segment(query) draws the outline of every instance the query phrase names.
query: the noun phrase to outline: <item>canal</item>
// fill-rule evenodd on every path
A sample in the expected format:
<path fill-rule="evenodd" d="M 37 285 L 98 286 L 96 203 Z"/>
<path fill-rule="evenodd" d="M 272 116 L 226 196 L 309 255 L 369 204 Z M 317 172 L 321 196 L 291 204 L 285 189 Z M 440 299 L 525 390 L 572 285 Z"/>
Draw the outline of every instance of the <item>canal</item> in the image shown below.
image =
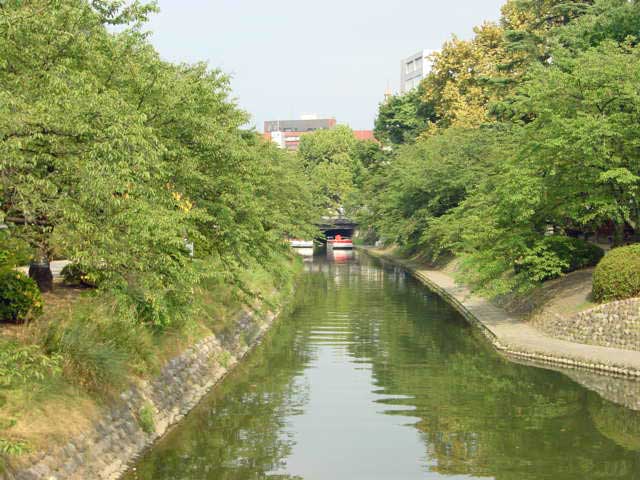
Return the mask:
<path fill-rule="evenodd" d="M 497 354 L 453 309 L 401 270 L 367 258 L 342 254 L 336 258 L 318 256 L 306 260 L 307 271 L 300 282 L 296 310 L 280 319 L 259 347 L 180 424 L 147 453 L 127 476 L 126 480 L 250 480 L 254 479 L 355 480 L 471 479 L 530 480 L 640 479 L 640 415 L 601 398 L 558 372 L 512 363 Z"/>

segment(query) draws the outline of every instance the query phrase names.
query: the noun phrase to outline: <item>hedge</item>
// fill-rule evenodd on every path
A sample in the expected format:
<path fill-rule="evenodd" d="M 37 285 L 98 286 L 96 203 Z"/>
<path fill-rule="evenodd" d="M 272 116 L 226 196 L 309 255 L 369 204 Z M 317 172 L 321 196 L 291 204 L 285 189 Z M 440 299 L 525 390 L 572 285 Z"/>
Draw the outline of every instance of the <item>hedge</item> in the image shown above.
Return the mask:
<path fill-rule="evenodd" d="M 626 299 L 640 295 L 640 244 L 633 245 L 616 248 L 610 251 L 600 262 L 596 268 L 593 278 L 593 295 L 595 300 L 602 302 Z"/>

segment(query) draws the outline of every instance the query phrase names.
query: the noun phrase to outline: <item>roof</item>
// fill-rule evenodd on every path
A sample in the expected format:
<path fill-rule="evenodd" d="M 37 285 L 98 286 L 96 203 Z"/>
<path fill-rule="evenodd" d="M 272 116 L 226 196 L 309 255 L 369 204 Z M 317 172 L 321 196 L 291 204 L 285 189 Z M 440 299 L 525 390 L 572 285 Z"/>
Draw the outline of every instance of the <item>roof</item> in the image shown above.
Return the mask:
<path fill-rule="evenodd" d="M 359 140 L 368 140 L 377 141 L 372 130 L 354 130 L 353 133 L 355 138 Z"/>

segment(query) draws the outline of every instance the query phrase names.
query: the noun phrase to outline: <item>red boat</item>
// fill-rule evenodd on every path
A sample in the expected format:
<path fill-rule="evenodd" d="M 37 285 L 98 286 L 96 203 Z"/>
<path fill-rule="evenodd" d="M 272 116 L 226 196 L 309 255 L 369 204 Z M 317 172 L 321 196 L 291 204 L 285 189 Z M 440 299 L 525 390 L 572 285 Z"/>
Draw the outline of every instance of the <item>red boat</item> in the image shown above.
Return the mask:
<path fill-rule="evenodd" d="M 343 237 L 338 234 L 334 238 L 328 237 L 327 242 L 329 247 L 335 249 L 353 249 L 353 241 L 349 238 Z"/>

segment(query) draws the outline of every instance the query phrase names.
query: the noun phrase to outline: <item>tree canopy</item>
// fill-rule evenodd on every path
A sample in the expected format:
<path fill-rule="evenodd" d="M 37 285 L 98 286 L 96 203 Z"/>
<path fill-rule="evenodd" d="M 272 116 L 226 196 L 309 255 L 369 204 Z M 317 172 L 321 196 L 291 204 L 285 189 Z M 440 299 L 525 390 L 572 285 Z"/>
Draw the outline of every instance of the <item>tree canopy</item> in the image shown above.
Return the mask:
<path fill-rule="evenodd" d="M 510 0 L 503 8 L 500 23 L 479 26 L 472 40 L 451 39 L 434 58 L 434 67 L 419 89 L 393 101 L 410 103 L 419 92 L 421 105 L 432 105 L 435 116 L 426 123 L 418 113 L 403 121 L 403 125 L 420 125 L 422 130 L 407 137 L 383 137 L 386 143 L 402 145 L 388 154 L 384 168 L 366 171 L 359 219 L 372 227 L 382 239 L 434 258 L 449 252 L 461 258 L 466 280 L 478 288 L 497 294 L 531 285 L 531 281 L 517 266 L 544 252 L 547 270 L 562 271 L 561 259 L 548 255 L 541 240 L 548 235 L 590 235 L 605 230 L 615 245 L 624 242 L 624 232 L 638 227 L 638 191 L 640 176 L 640 151 L 638 147 L 638 82 L 640 76 L 636 26 L 640 20 L 640 3 L 620 0 L 571 1 L 553 0 Z M 392 103 L 380 107 L 378 122 L 385 122 Z"/>
<path fill-rule="evenodd" d="M 291 157 L 242 128 L 249 118 L 230 97 L 229 77 L 205 64 L 173 64 L 162 60 L 150 44 L 143 29 L 148 15 L 156 9 L 152 4 L 106 0 L 54 0 L 34 2 L 6 0 L 0 8 L 0 223 L 7 223 L 13 237 L 31 248 L 34 258 L 64 257 L 100 273 L 100 288 L 117 293 L 147 321 L 160 327 L 171 322 L 171 316 L 188 304 L 192 290 L 202 276 L 216 275 L 238 283 L 238 274 L 251 264 L 275 265 L 274 258 L 285 254 L 284 237 L 312 235 L 315 215 L 309 183 Z M 186 244 L 195 243 L 195 258 L 191 258 Z"/>
<path fill-rule="evenodd" d="M 352 130 L 348 126 L 339 125 L 332 129 L 320 130 L 308 134 L 304 134 L 301 138 L 298 156 L 309 179 L 312 183 L 315 201 L 326 213 L 333 214 L 340 209 L 351 209 L 355 200 L 358 187 L 362 185 L 364 168 L 373 166 L 379 159 L 380 147 L 376 142 L 356 139 Z"/>

